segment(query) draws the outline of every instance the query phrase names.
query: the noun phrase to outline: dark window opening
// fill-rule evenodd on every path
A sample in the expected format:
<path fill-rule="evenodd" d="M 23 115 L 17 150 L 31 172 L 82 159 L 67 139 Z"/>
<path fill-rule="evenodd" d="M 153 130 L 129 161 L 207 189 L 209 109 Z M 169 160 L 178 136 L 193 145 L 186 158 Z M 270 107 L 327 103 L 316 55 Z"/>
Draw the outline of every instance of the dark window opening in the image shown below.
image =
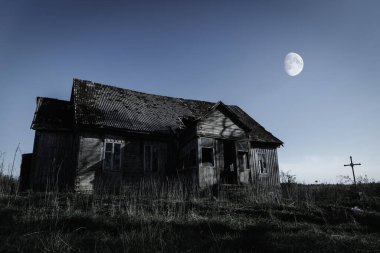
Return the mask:
<path fill-rule="evenodd" d="M 213 149 L 214 148 L 204 147 L 202 149 L 202 165 L 205 166 L 214 166 L 214 164 Z"/>
<path fill-rule="evenodd" d="M 108 141 L 105 141 L 104 158 L 103 165 L 103 169 L 106 170 L 115 171 L 119 171 L 121 168 L 121 143 L 117 143 Z"/>
<path fill-rule="evenodd" d="M 260 173 L 262 174 L 267 173 L 267 165 L 266 158 L 265 154 L 260 154 L 258 155 L 259 157 L 259 165 Z"/>
<path fill-rule="evenodd" d="M 247 152 L 248 152 L 249 148 L 249 143 L 245 141 L 238 141 L 240 142 L 236 142 L 236 147 L 238 151 Z"/>

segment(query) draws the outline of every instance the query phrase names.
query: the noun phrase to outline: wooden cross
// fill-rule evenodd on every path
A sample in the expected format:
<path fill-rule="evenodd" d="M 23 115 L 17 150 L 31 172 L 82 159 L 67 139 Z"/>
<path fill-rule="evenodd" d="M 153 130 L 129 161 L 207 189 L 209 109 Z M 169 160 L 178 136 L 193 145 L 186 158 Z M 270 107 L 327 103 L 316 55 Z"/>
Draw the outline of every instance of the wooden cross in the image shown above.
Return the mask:
<path fill-rule="evenodd" d="M 356 180 L 354 170 L 354 166 L 361 165 L 361 163 L 354 164 L 352 160 L 352 156 L 350 156 L 350 159 L 351 163 L 349 164 L 343 165 L 346 166 L 351 166 L 354 180 L 354 184 L 356 185 Z"/>

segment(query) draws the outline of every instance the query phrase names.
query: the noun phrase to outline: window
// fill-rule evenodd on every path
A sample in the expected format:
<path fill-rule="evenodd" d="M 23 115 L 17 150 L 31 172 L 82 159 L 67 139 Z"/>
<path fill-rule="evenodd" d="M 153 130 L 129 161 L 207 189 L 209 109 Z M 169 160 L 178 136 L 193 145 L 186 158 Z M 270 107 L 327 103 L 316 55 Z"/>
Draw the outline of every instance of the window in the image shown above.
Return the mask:
<path fill-rule="evenodd" d="M 246 141 L 240 141 L 236 142 L 236 149 L 239 151 L 248 152 L 249 150 L 249 143 Z"/>
<path fill-rule="evenodd" d="M 203 166 L 214 166 L 214 140 L 215 139 L 202 137 L 200 140 L 200 144 L 202 148 L 201 151 L 202 158 L 201 161 Z"/>
<path fill-rule="evenodd" d="M 104 170 L 115 171 L 119 171 L 121 168 L 121 147 L 122 143 L 111 140 L 105 140 L 104 156 L 103 167 Z"/>
<path fill-rule="evenodd" d="M 240 172 L 244 172 L 242 171 L 249 169 L 249 165 L 248 152 L 244 152 L 240 151 L 238 153 L 238 158 L 239 168 Z"/>
<path fill-rule="evenodd" d="M 202 149 L 202 165 L 205 166 L 214 166 L 213 149 L 214 148 L 204 147 Z"/>
<path fill-rule="evenodd" d="M 144 170 L 150 172 L 156 172 L 158 171 L 159 163 L 159 150 L 157 146 L 153 145 L 145 145 L 144 148 Z"/>
<path fill-rule="evenodd" d="M 258 154 L 259 166 L 260 174 L 264 174 L 268 172 L 267 169 L 268 171 L 266 159 L 266 155 L 264 153 L 260 153 Z"/>

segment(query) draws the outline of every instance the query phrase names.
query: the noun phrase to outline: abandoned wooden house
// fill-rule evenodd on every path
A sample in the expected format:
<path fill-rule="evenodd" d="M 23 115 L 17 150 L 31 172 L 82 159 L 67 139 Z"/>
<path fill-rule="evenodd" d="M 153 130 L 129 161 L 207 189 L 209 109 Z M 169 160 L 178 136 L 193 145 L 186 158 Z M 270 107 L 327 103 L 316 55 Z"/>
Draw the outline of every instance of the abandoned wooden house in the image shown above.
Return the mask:
<path fill-rule="evenodd" d="M 166 178 L 172 176 L 181 180 L 189 180 L 200 188 L 222 183 L 229 184 L 261 184 L 275 187 L 279 186 L 279 169 L 276 149 L 283 143 L 266 130 L 239 107 L 234 105 L 227 105 L 221 102 L 216 103 L 148 94 L 78 79 L 74 79 L 70 101 L 42 97 L 38 97 L 35 113 L 31 127 L 35 132 L 33 154 L 24 154 L 20 176 L 22 189 L 45 190 L 53 186 L 63 190 L 90 191 L 100 190 L 106 187 L 119 187 L 144 178 Z"/>

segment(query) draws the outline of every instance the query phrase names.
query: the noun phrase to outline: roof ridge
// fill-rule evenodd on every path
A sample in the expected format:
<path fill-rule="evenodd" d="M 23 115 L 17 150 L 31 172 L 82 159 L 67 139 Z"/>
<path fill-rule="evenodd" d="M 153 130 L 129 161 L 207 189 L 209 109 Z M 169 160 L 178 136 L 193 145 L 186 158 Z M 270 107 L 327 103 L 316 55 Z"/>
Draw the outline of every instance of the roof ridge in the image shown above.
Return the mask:
<path fill-rule="evenodd" d="M 97 85 L 107 87 L 112 89 L 116 89 L 126 91 L 140 94 L 145 95 L 153 96 L 157 97 L 161 97 L 165 98 L 181 100 L 187 101 L 200 102 L 216 104 L 218 102 L 204 101 L 206 100 L 189 99 L 178 97 L 168 96 L 155 94 L 153 93 L 148 93 L 120 87 L 109 84 L 106 84 L 92 81 L 88 80 L 78 79 L 79 78 L 74 78 L 73 80 L 74 84 L 78 82 L 75 81 L 83 82 L 82 83 Z"/>

